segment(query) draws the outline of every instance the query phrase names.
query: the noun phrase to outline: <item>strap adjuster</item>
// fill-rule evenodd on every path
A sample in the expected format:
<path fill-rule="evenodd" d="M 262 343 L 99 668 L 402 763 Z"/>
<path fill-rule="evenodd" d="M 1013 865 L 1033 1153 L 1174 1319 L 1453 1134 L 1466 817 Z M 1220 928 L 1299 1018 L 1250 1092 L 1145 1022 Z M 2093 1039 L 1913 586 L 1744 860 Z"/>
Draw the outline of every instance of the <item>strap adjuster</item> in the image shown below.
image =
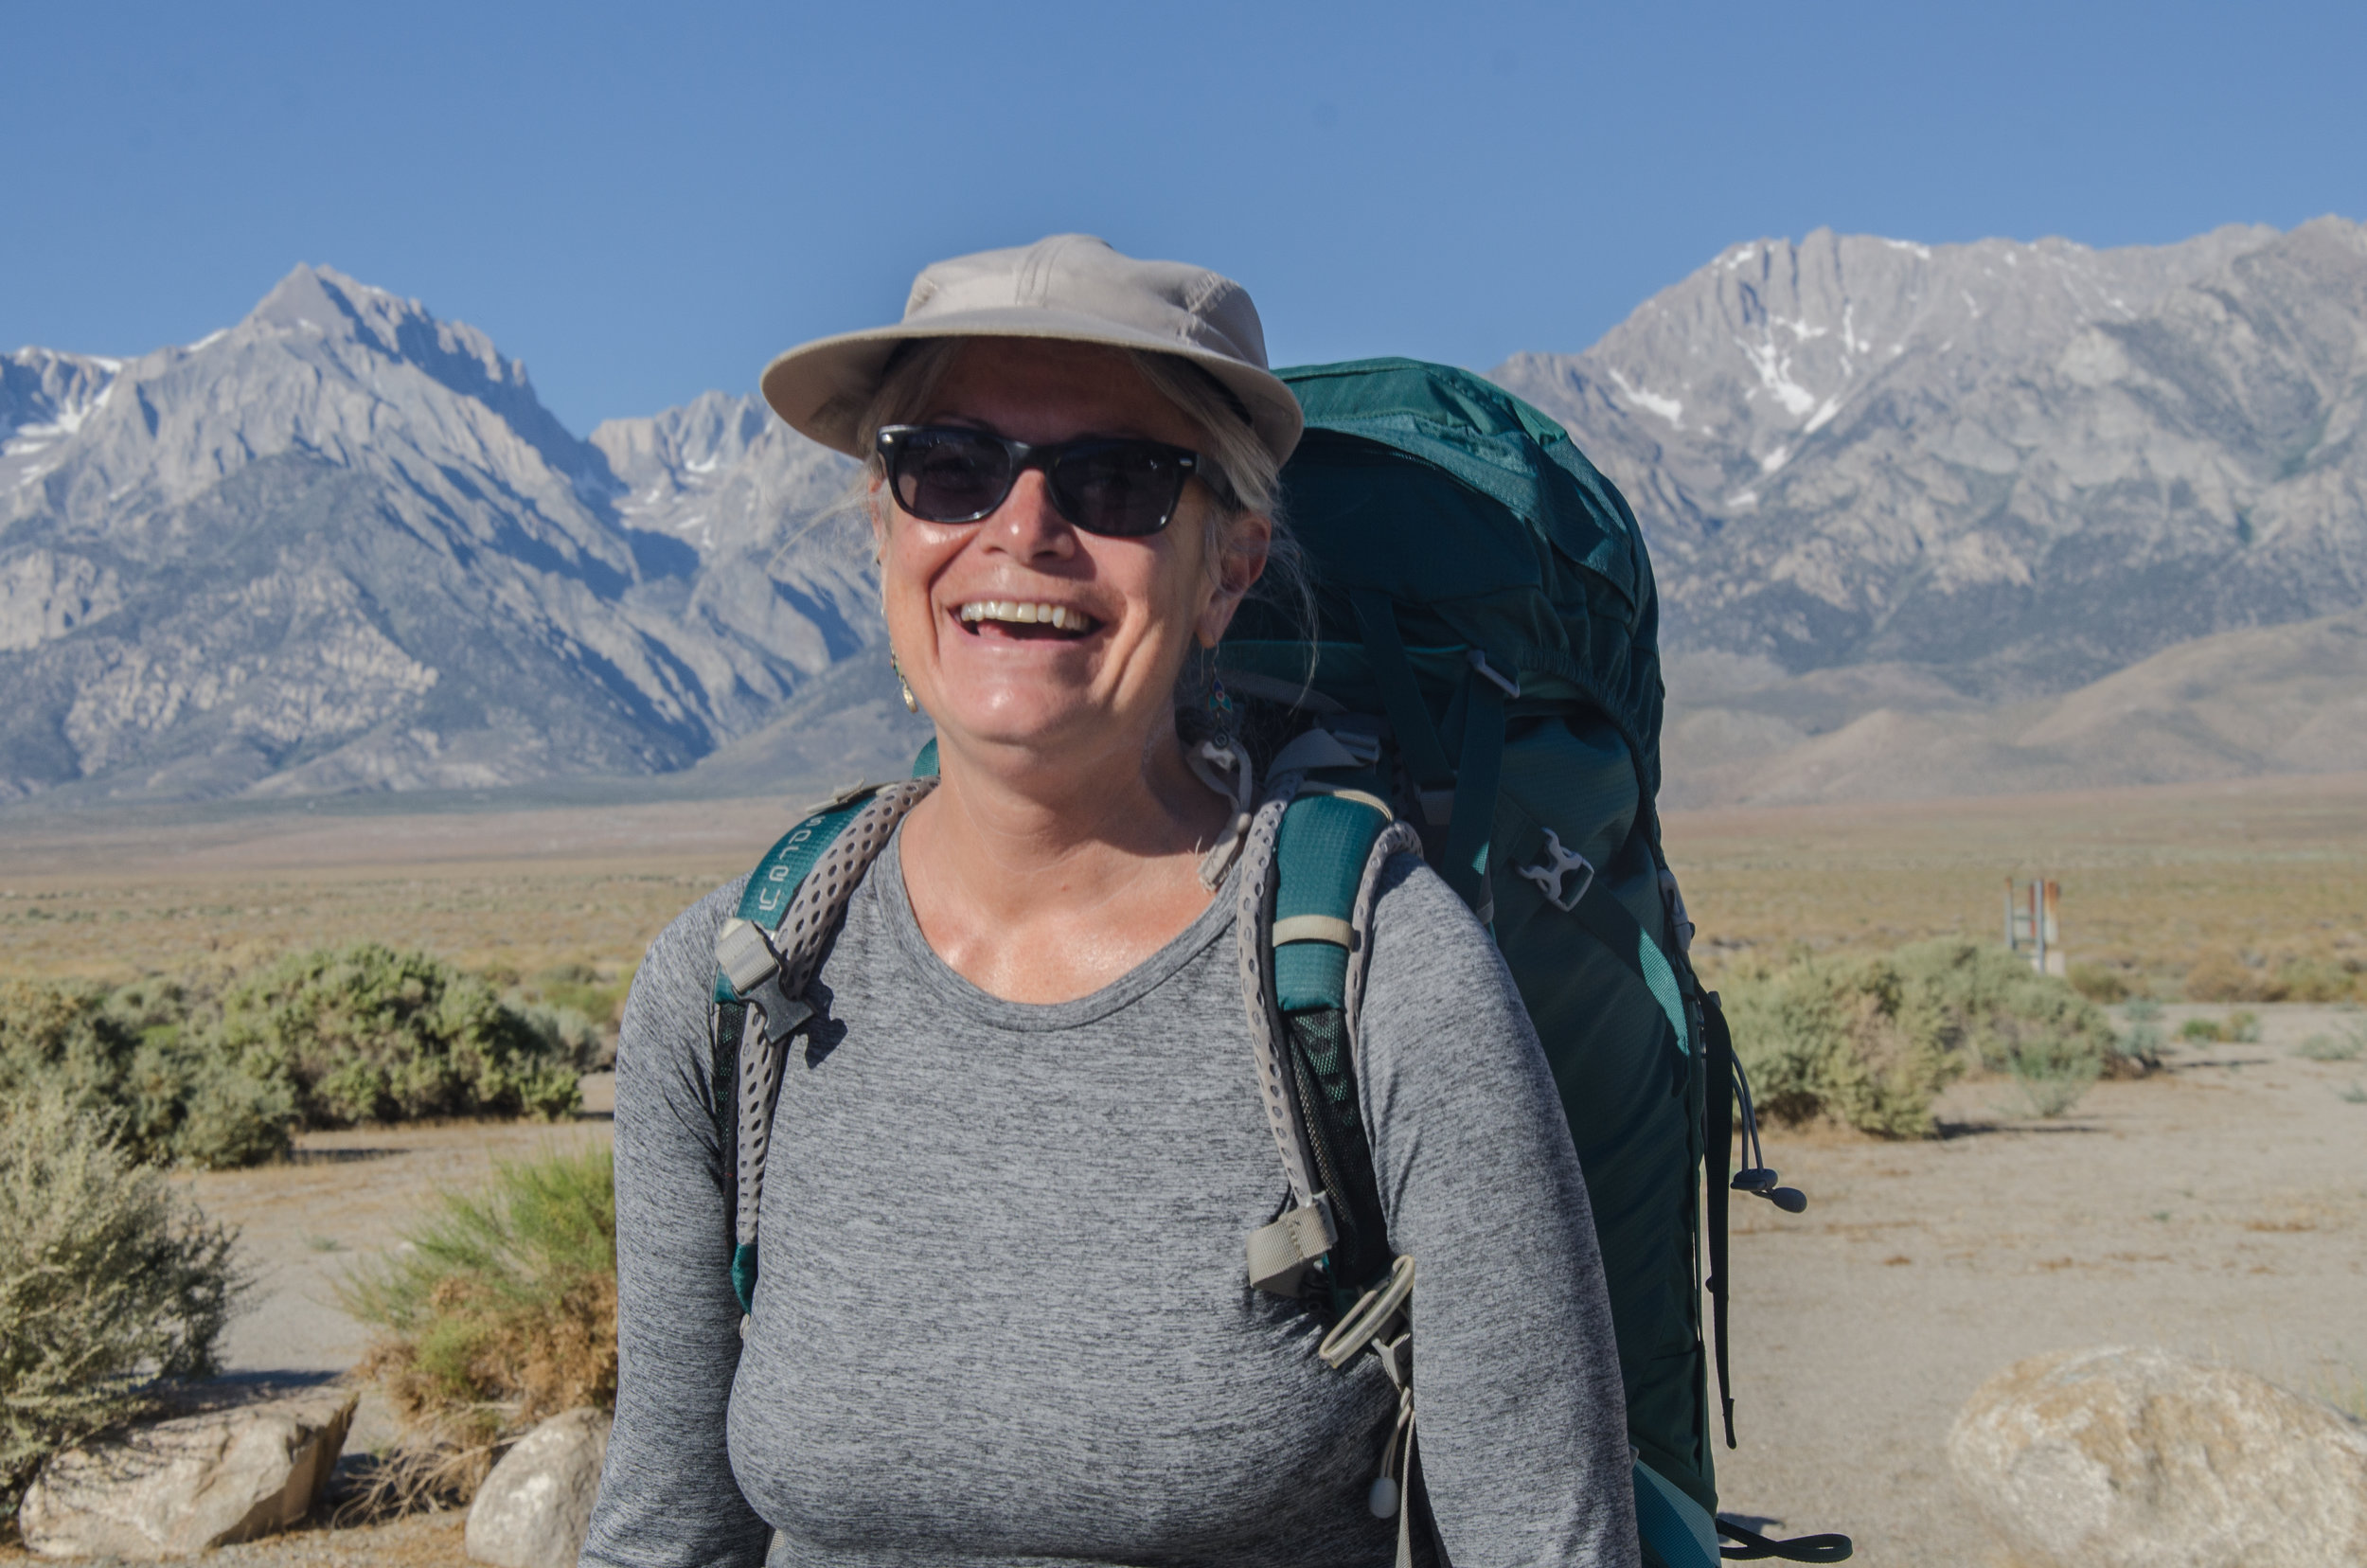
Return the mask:
<path fill-rule="evenodd" d="M 725 920 L 716 940 L 716 955 L 719 967 L 736 993 L 743 998 L 781 968 L 782 957 L 761 927 L 751 921 L 736 918 Z"/>
<path fill-rule="evenodd" d="M 1518 875 L 1538 884 L 1547 901 L 1564 912 L 1574 909 L 1589 889 L 1595 876 L 1595 869 L 1584 856 L 1564 846 L 1553 829 L 1544 829 L 1546 843 L 1541 859 L 1534 864 L 1517 867 Z M 1564 895 L 1563 878 L 1573 870 L 1580 873 L 1576 887 Z"/>
<path fill-rule="evenodd" d="M 1295 1296 L 1306 1271 L 1336 1245 L 1338 1233 L 1330 1213 L 1328 1196 L 1319 1191 L 1310 1201 L 1250 1234 L 1246 1245 L 1249 1278 L 1254 1289 L 1287 1296 Z"/>

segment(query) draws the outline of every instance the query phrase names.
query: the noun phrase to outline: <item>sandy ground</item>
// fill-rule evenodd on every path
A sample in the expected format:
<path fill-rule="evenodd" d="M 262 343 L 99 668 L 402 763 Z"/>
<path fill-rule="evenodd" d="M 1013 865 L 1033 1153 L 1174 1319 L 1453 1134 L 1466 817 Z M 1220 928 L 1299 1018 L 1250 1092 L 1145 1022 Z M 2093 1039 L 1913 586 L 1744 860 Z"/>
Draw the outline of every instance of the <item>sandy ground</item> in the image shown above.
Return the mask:
<path fill-rule="evenodd" d="M 1735 1214 L 1734 1350 L 1741 1449 L 1719 1456 L 1724 1512 L 1777 1520 L 1784 1534 L 1838 1528 L 1855 1536 L 1862 1564 L 1953 1568 L 1990 1560 L 1974 1522 L 1949 1482 L 1942 1444 L 1952 1417 L 1981 1382 L 2014 1361 L 2047 1351 L 2141 1342 L 2234 1364 L 2360 1411 L 2367 1349 L 2367 1060 L 2323 1064 L 2291 1054 L 2303 1038 L 2362 1019 L 2317 1007 L 2263 1007 L 2263 1042 L 2175 1050 L 2169 1070 L 2146 1080 L 2101 1084 L 2059 1122 L 2001 1119 L 2011 1089 L 1996 1083 L 1958 1085 L 1948 1103 L 1960 1128 L 1941 1140 L 1892 1144 L 1784 1133 L 1768 1142 L 1769 1160 L 1812 1199 L 1798 1218 L 1754 1203 Z M 2223 1015 L 2226 1008 L 2171 1007 L 2164 1021 Z"/>
<path fill-rule="evenodd" d="M 1948 1137 L 1902 1144 L 1805 1130 L 1772 1133 L 1768 1157 L 1812 1203 L 1801 1217 L 1741 1202 L 1735 1207 L 1734 1356 L 1742 1448 L 1719 1456 L 1725 1512 L 1783 1532 L 1846 1530 L 1873 1568 L 1977 1568 L 1992 1559 L 1948 1474 L 1942 1443 L 1954 1414 L 1984 1379 L 2029 1354 L 2112 1343 L 2149 1343 L 2253 1369 L 2287 1386 L 2359 1407 L 2367 1380 L 2367 1060 L 2321 1063 L 2293 1054 L 2302 1039 L 2367 1023 L 2361 1012 L 2292 1006 L 2264 1007 L 2261 1042 L 2181 1046 L 2154 1078 L 2098 1085 L 2070 1114 L 2051 1123 L 2022 1117 L 2002 1082 L 1959 1084 L 1945 1104 Z M 295 1165 L 186 1179 L 211 1213 L 240 1225 L 258 1280 L 256 1308 L 230 1333 L 229 1362 L 243 1372 L 329 1372 L 350 1364 L 366 1336 L 335 1307 L 335 1283 L 357 1260 L 395 1245 L 435 1189 L 478 1183 L 496 1161 L 606 1135 L 607 1081 L 592 1079 L 586 1117 L 572 1127 L 460 1126 L 310 1135 Z M 222 1553 L 220 1560 L 274 1568 L 365 1561 L 420 1565 L 461 1562 L 457 1517 L 444 1514 L 357 1530 L 307 1532 Z M 356 1446 L 384 1440 L 384 1416 L 366 1406 Z M 2170 1007 L 2164 1023 L 2223 1015 L 2226 1008 Z"/>
<path fill-rule="evenodd" d="M 337 1306 L 339 1287 L 358 1263 L 398 1247 L 440 1191 L 475 1189 L 498 1164 L 609 1139 L 614 1077 L 602 1073 L 586 1078 L 584 1114 L 573 1125 L 466 1123 L 304 1134 L 294 1163 L 180 1178 L 208 1215 L 240 1228 L 242 1257 L 254 1280 L 247 1308 L 224 1336 L 224 1363 L 231 1372 L 343 1373 L 360 1359 L 368 1332 Z M 366 1399 L 349 1447 L 371 1448 L 392 1434 L 383 1410 Z"/>

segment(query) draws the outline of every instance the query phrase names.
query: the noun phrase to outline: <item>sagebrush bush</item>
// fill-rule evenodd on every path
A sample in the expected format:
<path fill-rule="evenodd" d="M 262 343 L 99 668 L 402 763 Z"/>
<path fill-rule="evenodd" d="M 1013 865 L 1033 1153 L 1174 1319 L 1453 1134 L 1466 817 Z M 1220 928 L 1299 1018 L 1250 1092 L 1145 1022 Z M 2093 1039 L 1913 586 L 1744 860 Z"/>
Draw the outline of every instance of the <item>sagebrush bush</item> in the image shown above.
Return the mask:
<path fill-rule="evenodd" d="M 1737 1053 L 1752 1082 L 1758 1112 L 1776 1120 L 1802 1121 L 1826 1115 L 1864 1131 L 1891 1136 L 1924 1135 L 1932 1130 L 1931 1106 L 1939 1090 L 1965 1069 L 1965 1060 L 1945 1051 L 1932 1033 L 1905 1017 L 1906 996 L 1897 973 L 1880 961 L 1806 958 L 1778 971 L 1730 980 L 1723 997 Z"/>
<path fill-rule="evenodd" d="M 118 1129 L 54 1086 L 0 1098 L 0 1506 L 10 1511 L 44 1457 L 144 1411 L 157 1381 L 215 1371 L 217 1345 L 242 1289 L 232 1256 L 235 1233 L 212 1224 L 172 1191 L 157 1169 L 130 1159 Z"/>
<path fill-rule="evenodd" d="M 72 1106 L 99 1115 L 134 1161 L 223 1167 L 254 1164 L 287 1151 L 294 1103 L 286 1085 L 222 1054 L 190 1022 L 190 1000 L 172 982 L 146 981 L 111 992 L 93 986 L 17 982 L 0 985 L 0 1098 L 54 1092 Z"/>
<path fill-rule="evenodd" d="M 2353 1025 L 2335 1034 L 2320 1033 L 2310 1035 L 2295 1047 L 2295 1053 L 2308 1060 L 2334 1062 L 2357 1060 L 2367 1052 L 2367 1028 Z"/>
<path fill-rule="evenodd" d="M 249 1074 L 287 1085 L 299 1121 L 311 1127 L 490 1114 L 566 1116 L 579 1105 L 578 1074 L 564 1048 L 502 1002 L 490 986 L 427 954 L 367 943 L 293 955 L 233 987 L 222 995 L 220 1046 Z"/>
<path fill-rule="evenodd" d="M 1781 1121 L 1829 1117 L 1883 1136 L 1920 1136 L 1932 1131 L 1932 1100 L 1950 1080 L 1974 1068 L 2038 1080 L 2092 1078 L 2105 1071 L 2142 1072 L 2145 1061 L 2126 1057 L 2105 1013 L 2060 979 L 2039 975 L 2013 953 L 1945 938 L 1913 945 L 1874 958 L 1803 958 L 1783 969 L 1744 974 L 1728 983 L 1724 995 L 1737 1052 L 1752 1080 L 1760 1110 Z"/>
<path fill-rule="evenodd" d="M 388 1260 L 356 1269 L 340 1294 L 347 1310 L 380 1331 L 361 1369 L 383 1390 L 405 1429 L 409 1470 L 419 1489 L 469 1496 L 485 1475 L 496 1445 L 549 1415 L 578 1406 L 614 1409 L 616 1382 L 614 1200 L 612 1156 L 603 1149 L 500 1167 L 489 1190 L 479 1195 L 445 1194 L 435 1212 Z"/>

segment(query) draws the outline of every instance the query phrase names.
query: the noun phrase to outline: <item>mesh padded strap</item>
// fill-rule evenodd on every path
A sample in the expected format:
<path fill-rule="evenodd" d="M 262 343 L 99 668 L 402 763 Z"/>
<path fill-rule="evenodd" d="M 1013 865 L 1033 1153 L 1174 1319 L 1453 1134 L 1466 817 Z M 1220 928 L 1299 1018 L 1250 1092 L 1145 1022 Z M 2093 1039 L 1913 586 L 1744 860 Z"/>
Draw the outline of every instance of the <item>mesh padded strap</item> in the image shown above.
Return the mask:
<path fill-rule="evenodd" d="M 734 1084 L 735 1160 L 733 1282 L 744 1311 L 751 1310 L 757 1270 L 758 1231 L 772 1121 L 788 1032 L 812 1011 L 803 998 L 863 877 L 903 816 L 936 786 L 933 776 L 892 784 L 810 815 L 769 851 L 743 896 L 741 919 L 774 932 L 778 969 L 765 976 L 753 996 L 741 998 L 725 976 L 718 976 L 719 1027 L 722 1007 L 734 1007 L 741 1017 Z"/>

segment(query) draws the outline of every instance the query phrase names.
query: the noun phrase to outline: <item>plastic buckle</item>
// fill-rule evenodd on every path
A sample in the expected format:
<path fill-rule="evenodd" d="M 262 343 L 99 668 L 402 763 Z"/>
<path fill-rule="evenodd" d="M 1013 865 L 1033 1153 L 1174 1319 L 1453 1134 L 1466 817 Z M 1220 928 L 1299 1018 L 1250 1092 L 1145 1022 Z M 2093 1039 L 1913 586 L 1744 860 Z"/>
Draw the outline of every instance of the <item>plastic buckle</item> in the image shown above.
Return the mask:
<path fill-rule="evenodd" d="M 735 918 L 725 920 L 719 934 L 715 948 L 718 964 L 735 992 L 743 999 L 769 976 L 779 971 L 783 959 L 760 926 L 750 921 Z"/>
<path fill-rule="evenodd" d="M 1565 912 L 1571 911 L 1589 890 L 1596 871 L 1584 856 L 1565 847 L 1552 829 L 1544 829 L 1546 841 L 1544 855 L 1537 864 L 1517 868 L 1518 874 L 1539 885 L 1548 902 Z M 1576 888 L 1564 896 L 1563 878 L 1573 870 L 1581 873 Z"/>

